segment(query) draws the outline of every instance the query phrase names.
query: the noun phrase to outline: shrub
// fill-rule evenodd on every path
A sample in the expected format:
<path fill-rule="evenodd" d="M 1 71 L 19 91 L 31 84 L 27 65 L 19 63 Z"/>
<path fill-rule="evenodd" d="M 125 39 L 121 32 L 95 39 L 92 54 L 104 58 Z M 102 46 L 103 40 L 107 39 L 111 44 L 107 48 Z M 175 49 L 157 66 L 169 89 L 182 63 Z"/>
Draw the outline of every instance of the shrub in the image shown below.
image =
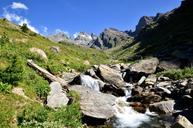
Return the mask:
<path fill-rule="evenodd" d="M 24 70 L 21 60 L 21 58 L 17 57 L 13 57 L 11 65 L 5 69 L 6 70 L 0 72 L 0 76 L 1 76 L 0 80 L 4 83 L 7 83 L 17 85 L 19 81 L 21 81 L 23 78 L 23 74 Z"/>
<path fill-rule="evenodd" d="M 0 46 L 2 46 L 10 41 L 9 40 L 9 39 L 6 33 L 3 33 L 2 37 L 0 39 Z"/>
<path fill-rule="evenodd" d="M 30 128 L 38 127 L 39 128 L 60 128 L 64 127 L 75 128 L 82 128 L 81 115 L 79 103 L 79 99 L 80 99 L 78 94 L 74 92 L 70 92 L 69 95 L 70 96 L 74 99 L 71 105 L 64 107 L 60 108 L 57 110 L 56 111 L 51 109 L 46 108 L 42 106 L 33 106 L 31 105 L 26 107 L 17 117 L 19 126 L 21 127 Z"/>
<path fill-rule="evenodd" d="M 50 91 L 50 88 L 48 84 L 42 83 L 37 83 L 39 84 L 35 87 L 37 96 L 38 96 L 43 99 L 44 97 L 45 99 Z"/>
<path fill-rule="evenodd" d="M 189 78 L 193 77 L 193 68 L 185 68 L 183 69 L 173 69 L 166 71 L 162 71 L 164 72 L 159 73 L 159 75 L 163 75 L 172 79 L 176 79 L 174 80 L 180 79 Z"/>
<path fill-rule="evenodd" d="M 12 86 L 6 83 L 4 83 L 0 82 L 0 92 L 2 92 L 9 93 L 11 90 Z"/>
<path fill-rule="evenodd" d="M 24 23 L 21 27 L 22 32 L 26 33 L 28 30 L 27 24 Z"/>
<path fill-rule="evenodd" d="M 48 113 L 49 111 L 43 107 L 41 106 L 36 106 L 28 105 L 30 106 L 26 106 L 22 112 L 18 115 L 18 121 L 19 125 L 21 125 L 26 122 L 41 122 L 41 123 L 46 121 L 48 117 Z M 31 126 L 32 126 L 36 125 L 32 123 Z"/>
<path fill-rule="evenodd" d="M 25 72 L 25 77 L 26 85 L 28 85 L 32 87 L 33 87 L 33 88 L 35 91 L 37 96 L 38 96 L 43 99 L 46 98 L 50 90 L 49 84 L 48 81 L 47 81 L 43 78 L 37 74 L 36 73 L 35 71 L 31 70 Z"/>

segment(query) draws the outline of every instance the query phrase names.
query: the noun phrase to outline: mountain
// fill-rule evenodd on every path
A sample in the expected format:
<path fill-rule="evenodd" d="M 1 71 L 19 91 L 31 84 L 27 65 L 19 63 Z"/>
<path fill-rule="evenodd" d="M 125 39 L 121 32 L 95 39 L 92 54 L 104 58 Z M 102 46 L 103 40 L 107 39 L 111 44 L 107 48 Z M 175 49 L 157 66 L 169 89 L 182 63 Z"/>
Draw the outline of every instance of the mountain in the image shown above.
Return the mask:
<path fill-rule="evenodd" d="M 64 33 L 63 32 L 59 32 L 59 33 L 49 36 L 48 35 L 48 39 L 49 39 L 54 42 L 59 42 L 66 41 L 70 40 L 70 37 Z"/>
<path fill-rule="evenodd" d="M 132 57 L 137 56 L 155 56 L 161 59 L 177 59 L 185 63 L 190 63 L 193 53 L 193 23 L 192 25 L 193 19 L 193 1 L 191 0 L 186 0 L 182 1 L 181 6 L 171 11 L 164 14 L 158 16 L 158 15 L 154 18 L 153 23 L 151 18 L 144 17 L 140 20 L 145 21 L 149 21 L 143 23 L 148 24 L 139 32 L 135 38 L 135 39 L 131 44 L 127 44 L 123 47 L 122 47 L 118 50 L 115 51 L 113 55 L 114 55 L 121 59 L 127 60 Z"/>
<path fill-rule="evenodd" d="M 48 39 L 49 39 L 54 42 L 67 42 L 73 44 L 85 46 L 90 47 L 89 44 L 94 40 L 96 40 L 97 36 L 93 34 L 89 34 L 85 32 L 80 32 L 75 34 L 75 37 L 70 37 L 64 33 L 63 32 L 59 32 L 61 33 L 58 33 L 54 35 L 49 36 Z"/>
<path fill-rule="evenodd" d="M 63 33 L 59 33 L 48 37 L 51 41 L 58 42 L 68 42 L 73 44 L 80 45 L 93 48 L 100 49 L 109 49 L 121 45 L 119 44 L 124 44 L 129 41 L 132 37 L 129 36 L 126 32 L 120 31 L 117 29 L 113 28 L 110 28 L 106 29 L 98 36 L 92 33 L 91 34 L 84 32 L 82 32 L 76 33 L 74 38 L 70 37 L 69 37 Z"/>
<path fill-rule="evenodd" d="M 93 34 L 89 34 L 85 32 L 79 32 L 74 39 L 74 42 L 77 44 L 87 46 L 89 47 L 89 44 L 94 40 L 98 37 L 97 36 Z"/>
<path fill-rule="evenodd" d="M 109 49 L 115 47 L 128 41 L 131 37 L 125 32 L 120 31 L 114 28 L 107 28 L 109 29 L 105 29 L 100 35 L 97 39 L 92 42 L 91 47 L 98 47 L 104 49 Z"/>

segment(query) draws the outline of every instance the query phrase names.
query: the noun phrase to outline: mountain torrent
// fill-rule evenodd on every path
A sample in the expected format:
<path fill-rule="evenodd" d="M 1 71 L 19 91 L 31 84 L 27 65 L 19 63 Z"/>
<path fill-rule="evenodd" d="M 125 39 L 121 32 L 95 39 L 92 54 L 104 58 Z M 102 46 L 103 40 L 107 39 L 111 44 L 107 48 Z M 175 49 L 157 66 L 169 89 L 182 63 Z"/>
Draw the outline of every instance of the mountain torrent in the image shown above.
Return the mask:
<path fill-rule="evenodd" d="M 5 19 L 0 19 L 0 127 L 5 128 L 9 127 L 20 128 L 106 128 L 193 128 L 193 60 L 193 0 L 183 0 L 180 7 L 163 14 L 159 13 L 155 16 L 144 16 L 140 19 L 135 31 L 121 31 L 114 28 L 107 28 L 98 36 L 91 33 L 82 32 L 76 33 L 75 37 L 69 37 L 64 33 L 60 33 L 46 37 L 33 32 L 29 28 L 22 32 L 22 26 L 17 25 Z"/>

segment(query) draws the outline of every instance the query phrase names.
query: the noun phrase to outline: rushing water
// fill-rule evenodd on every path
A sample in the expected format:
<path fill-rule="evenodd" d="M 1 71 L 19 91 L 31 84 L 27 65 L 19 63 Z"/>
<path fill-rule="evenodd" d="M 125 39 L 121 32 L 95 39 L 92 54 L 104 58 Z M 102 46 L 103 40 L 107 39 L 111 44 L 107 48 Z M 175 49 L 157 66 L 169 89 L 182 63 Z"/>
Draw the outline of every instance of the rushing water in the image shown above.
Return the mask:
<path fill-rule="evenodd" d="M 126 98 L 124 97 L 120 97 L 122 98 L 117 98 L 116 103 L 114 107 L 115 111 L 115 117 L 113 123 L 113 127 L 118 128 L 138 128 L 141 124 L 145 122 L 149 122 L 150 121 L 150 117 L 146 114 L 139 113 L 135 111 L 132 107 L 129 106 L 129 103 L 126 102 Z"/>
<path fill-rule="evenodd" d="M 80 76 L 81 84 L 82 85 L 96 91 L 100 91 L 100 85 L 99 81 L 87 75 L 82 75 Z"/>
<path fill-rule="evenodd" d="M 147 109 L 146 113 L 140 113 L 136 111 L 129 105 L 130 103 L 126 101 L 127 98 L 131 96 L 131 90 L 132 86 L 131 84 L 127 84 L 127 89 L 125 89 L 125 96 L 123 97 L 118 97 L 115 102 L 115 105 L 113 106 L 115 111 L 115 115 L 111 122 L 112 122 L 112 124 L 113 128 L 164 128 L 166 127 L 161 124 L 160 123 L 158 117 L 153 113 L 152 113 Z M 100 91 L 100 82 L 97 80 L 87 75 L 81 75 L 81 84 L 91 89 L 96 91 Z"/>

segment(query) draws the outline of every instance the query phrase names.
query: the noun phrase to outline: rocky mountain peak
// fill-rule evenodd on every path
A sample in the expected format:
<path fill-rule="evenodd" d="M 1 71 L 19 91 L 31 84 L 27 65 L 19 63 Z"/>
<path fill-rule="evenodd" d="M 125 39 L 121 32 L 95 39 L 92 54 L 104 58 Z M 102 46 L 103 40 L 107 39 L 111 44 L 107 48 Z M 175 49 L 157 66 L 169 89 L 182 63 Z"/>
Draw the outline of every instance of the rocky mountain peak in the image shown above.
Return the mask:
<path fill-rule="evenodd" d="M 63 32 L 59 32 L 59 33 L 52 35 L 48 37 L 51 41 L 55 42 L 59 42 L 63 41 L 70 40 L 70 37 L 66 34 Z"/>

